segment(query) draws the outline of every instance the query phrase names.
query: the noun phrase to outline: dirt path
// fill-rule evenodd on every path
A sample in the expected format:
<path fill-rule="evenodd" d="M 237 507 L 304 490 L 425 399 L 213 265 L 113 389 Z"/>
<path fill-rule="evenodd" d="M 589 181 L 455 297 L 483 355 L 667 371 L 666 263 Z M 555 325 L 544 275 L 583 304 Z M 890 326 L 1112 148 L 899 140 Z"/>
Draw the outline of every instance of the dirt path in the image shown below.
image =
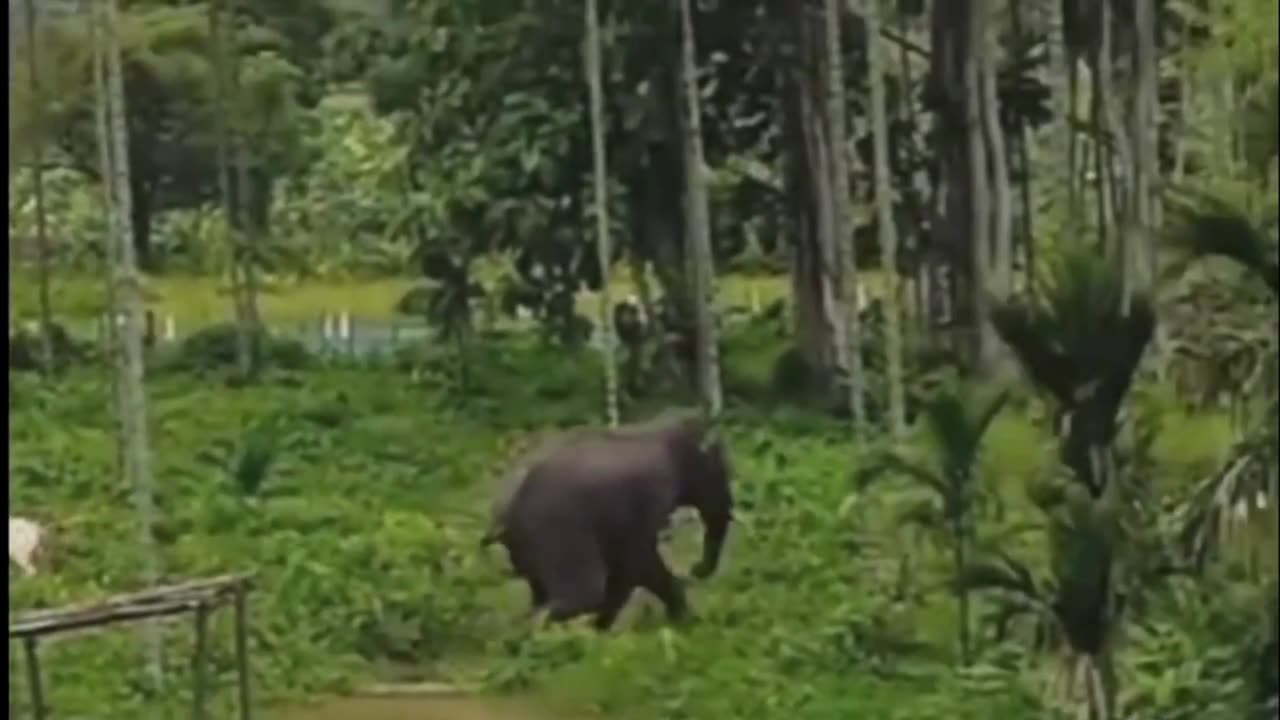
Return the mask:
<path fill-rule="evenodd" d="M 535 712 L 519 701 L 478 697 L 413 697 L 379 698 L 358 697 L 326 700 L 313 704 L 265 712 L 264 717 L 268 720 L 548 720 L 549 714 Z"/>

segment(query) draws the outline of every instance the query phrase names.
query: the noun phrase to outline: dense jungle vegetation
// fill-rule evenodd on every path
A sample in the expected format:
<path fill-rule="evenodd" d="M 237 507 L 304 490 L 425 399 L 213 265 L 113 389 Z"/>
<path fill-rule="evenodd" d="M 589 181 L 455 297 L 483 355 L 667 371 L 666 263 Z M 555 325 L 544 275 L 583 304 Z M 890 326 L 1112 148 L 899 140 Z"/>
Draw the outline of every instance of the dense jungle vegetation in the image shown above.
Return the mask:
<path fill-rule="evenodd" d="M 34 576 L 10 566 L 9 614 L 94 600 L 157 583 L 248 570 L 257 578 L 251 605 L 254 693 L 263 706 L 349 692 L 388 677 L 463 681 L 564 716 L 666 720 L 1065 718 L 1153 720 L 1275 718 L 1280 688 L 1277 433 L 1278 1 L 1271 0 L 755 0 L 628 3 L 611 0 L 10 0 L 9 156 L 10 513 L 44 522 L 56 542 Z M 614 632 L 527 622 L 525 593 L 500 550 L 480 548 L 491 497 L 516 456 L 557 428 L 641 420 L 672 406 L 701 406 L 733 452 L 737 512 L 722 572 L 689 585 L 695 621 L 672 626 L 652 598 L 636 599 Z M 45 644 L 41 653 L 54 717 L 169 717 L 188 712 L 192 632 L 188 623 L 164 624 L 158 637 L 123 626 Z M 362 353 L 320 353 L 295 328 L 337 311 L 369 324 L 421 323 L 430 335 Z M 230 625 L 215 623 L 216 717 L 230 717 L 234 701 Z M 681 574 L 692 564 L 696 519 L 680 517 L 666 551 Z M 32 714 L 22 669 L 10 664 L 10 713 Z"/>

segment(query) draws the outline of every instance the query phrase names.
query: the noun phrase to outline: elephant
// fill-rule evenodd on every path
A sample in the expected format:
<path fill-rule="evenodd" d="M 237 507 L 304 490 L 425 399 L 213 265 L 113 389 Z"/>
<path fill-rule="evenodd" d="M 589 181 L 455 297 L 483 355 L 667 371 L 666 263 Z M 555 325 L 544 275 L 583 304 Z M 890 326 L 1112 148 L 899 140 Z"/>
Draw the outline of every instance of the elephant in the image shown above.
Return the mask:
<path fill-rule="evenodd" d="M 679 507 L 693 507 L 704 525 L 702 555 L 691 574 L 701 580 L 715 573 L 732 519 L 731 463 L 724 444 L 709 431 L 705 422 L 695 417 L 662 417 L 649 423 L 614 429 L 580 429 L 543 444 L 509 478 L 508 492 L 494 503 L 491 527 L 481 544 L 499 542 L 506 548 L 513 571 L 529 584 L 533 613 L 546 609 L 549 622 L 558 622 L 594 612 L 596 629 L 608 630 L 636 588 L 645 588 L 660 599 L 673 622 L 687 618 L 688 608 L 682 581 L 673 574 L 659 553 L 658 535 L 670 525 L 671 516 Z"/>

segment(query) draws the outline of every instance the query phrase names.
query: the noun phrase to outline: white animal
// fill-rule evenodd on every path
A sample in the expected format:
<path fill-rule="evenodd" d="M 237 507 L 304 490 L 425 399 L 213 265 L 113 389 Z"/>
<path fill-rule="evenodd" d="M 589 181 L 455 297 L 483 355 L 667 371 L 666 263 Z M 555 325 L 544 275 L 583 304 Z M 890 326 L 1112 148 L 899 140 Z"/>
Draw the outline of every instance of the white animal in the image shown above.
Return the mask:
<path fill-rule="evenodd" d="M 9 516 L 9 541 L 8 548 L 10 560 L 21 568 L 27 576 L 36 574 L 35 561 L 41 550 L 45 536 L 45 531 L 40 524 L 28 518 Z"/>

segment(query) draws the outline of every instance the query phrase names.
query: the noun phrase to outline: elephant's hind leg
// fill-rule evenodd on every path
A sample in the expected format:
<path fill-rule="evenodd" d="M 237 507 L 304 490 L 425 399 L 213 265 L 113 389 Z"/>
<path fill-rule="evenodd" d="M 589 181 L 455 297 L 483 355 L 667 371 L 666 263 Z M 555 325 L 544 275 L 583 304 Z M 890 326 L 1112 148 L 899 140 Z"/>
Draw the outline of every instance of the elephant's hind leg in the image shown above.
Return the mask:
<path fill-rule="evenodd" d="M 535 614 L 545 608 L 548 599 L 546 589 L 537 574 L 537 568 L 530 563 L 526 552 L 519 552 L 516 545 L 512 544 L 507 547 L 510 561 L 516 575 L 524 579 L 529 587 L 531 604 L 530 613 Z"/>
<path fill-rule="evenodd" d="M 600 609 L 605 601 L 606 591 L 606 572 L 602 557 L 594 540 L 567 533 L 563 533 L 545 545 L 535 561 L 539 570 L 538 577 L 546 594 L 549 621 L 562 621 Z"/>

